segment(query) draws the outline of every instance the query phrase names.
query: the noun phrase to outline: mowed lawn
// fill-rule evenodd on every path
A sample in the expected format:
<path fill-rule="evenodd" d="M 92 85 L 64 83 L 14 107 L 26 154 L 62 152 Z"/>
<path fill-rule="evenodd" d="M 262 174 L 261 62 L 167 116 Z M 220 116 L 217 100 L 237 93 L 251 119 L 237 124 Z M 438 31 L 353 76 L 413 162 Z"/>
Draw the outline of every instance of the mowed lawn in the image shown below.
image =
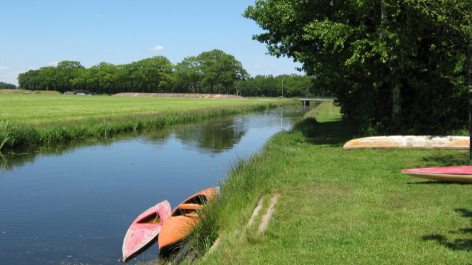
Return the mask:
<path fill-rule="evenodd" d="M 186 111 L 223 107 L 256 104 L 265 102 L 257 99 L 239 100 L 211 99 L 179 98 L 117 97 L 109 96 L 91 96 L 69 95 L 34 95 L 12 94 L 0 94 L 0 121 L 11 121 L 29 124 L 45 124 L 58 121 L 98 119 L 105 117 L 115 117 L 151 113 L 160 113 Z M 274 99 L 275 102 L 280 99 Z"/>
<path fill-rule="evenodd" d="M 343 144 L 352 137 L 340 121 L 339 109 L 324 103 L 310 113 L 317 119 L 306 119 L 297 123 L 292 131 L 279 133 L 268 142 L 260 154 L 238 164 L 222 186 L 222 195 L 215 205 L 214 210 L 207 213 L 219 227 L 220 244 L 212 254 L 207 254 L 199 264 L 472 264 L 472 184 L 449 183 L 411 177 L 401 173 L 404 168 L 469 165 L 469 152 L 462 150 L 400 149 L 381 149 L 343 150 Z M 259 235 L 258 228 L 261 217 L 268 209 L 269 198 L 275 194 L 280 194 L 267 230 Z M 247 227 L 248 221 L 257 202 L 263 194 L 266 198 L 258 218 L 251 227 Z"/>

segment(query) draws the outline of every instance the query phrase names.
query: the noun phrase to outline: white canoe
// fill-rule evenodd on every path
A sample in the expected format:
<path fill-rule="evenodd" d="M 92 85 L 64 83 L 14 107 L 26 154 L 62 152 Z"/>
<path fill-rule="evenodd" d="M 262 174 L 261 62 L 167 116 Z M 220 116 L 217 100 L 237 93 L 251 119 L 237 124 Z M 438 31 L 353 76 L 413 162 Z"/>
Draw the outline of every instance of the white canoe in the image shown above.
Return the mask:
<path fill-rule="evenodd" d="M 369 137 L 354 139 L 349 141 L 343 146 L 344 150 L 370 148 L 374 149 L 389 148 L 414 148 L 437 149 L 460 149 L 469 150 L 469 136 L 377 136 L 375 137 Z"/>

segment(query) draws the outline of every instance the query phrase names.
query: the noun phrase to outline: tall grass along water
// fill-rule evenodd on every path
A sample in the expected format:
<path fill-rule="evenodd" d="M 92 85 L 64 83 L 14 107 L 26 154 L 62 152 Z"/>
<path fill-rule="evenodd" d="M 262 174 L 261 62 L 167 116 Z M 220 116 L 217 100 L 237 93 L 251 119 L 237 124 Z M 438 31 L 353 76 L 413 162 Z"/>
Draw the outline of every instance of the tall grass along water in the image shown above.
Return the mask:
<path fill-rule="evenodd" d="M 164 130 L 149 131 L 141 134 L 116 135 L 100 140 L 94 139 L 72 142 L 68 145 L 48 146 L 39 147 L 33 150 L 24 150 L 12 152 L 3 150 L 0 159 L 0 264 L 118 264 L 117 260 L 121 257 L 121 247 L 127 228 L 140 213 L 159 202 L 167 199 L 173 207 L 195 192 L 218 184 L 225 176 L 233 160 L 255 153 L 277 132 L 290 129 L 293 122 L 301 117 L 309 108 L 297 107 L 287 107 L 184 125 L 169 126 Z M 130 263 L 155 259 L 159 253 L 156 245 Z"/>

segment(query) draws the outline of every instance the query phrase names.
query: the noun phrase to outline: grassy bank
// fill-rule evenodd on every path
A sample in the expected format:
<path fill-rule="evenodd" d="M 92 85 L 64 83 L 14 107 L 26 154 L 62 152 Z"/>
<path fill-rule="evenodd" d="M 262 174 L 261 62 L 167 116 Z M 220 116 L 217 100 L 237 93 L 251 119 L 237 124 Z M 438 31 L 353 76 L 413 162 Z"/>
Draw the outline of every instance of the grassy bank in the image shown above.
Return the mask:
<path fill-rule="evenodd" d="M 356 150 L 344 151 L 342 145 L 352 137 L 343 127 L 339 117 L 339 110 L 328 103 L 323 103 L 302 121 L 296 124 L 292 131 L 279 133 L 270 140 L 259 154 L 235 162 L 226 182 L 222 184 L 222 196 L 210 207 L 206 208 L 205 218 L 194 232 L 194 237 L 200 238 L 201 246 L 207 250 L 217 236 L 221 237 L 220 244 L 214 251 L 200 260 L 201 264 L 456 264 L 469 264 L 472 257 L 472 185 L 438 182 L 414 178 L 401 174 L 401 170 L 407 168 L 459 165 L 468 165 L 468 151 L 413 149 Z M 271 194 L 280 194 L 266 231 L 259 235 L 258 228 L 262 215 L 266 212 Z M 265 194 L 262 210 L 251 227 L 246 226 L 258 199 Z"/>
<path fill-rule="evenodd" d="M 115 133 L 162 127 L 167 125 L 176 124 L 207 119 L 225 115 L 237 114 L 274 107 L 286 104 L 296 104 L 296 101 L 275 99 L 270 101 L 252 100 L 225 100 L 203 99 L 173 98 L 153 98 L 78 96 L 68 95 L 33 95 L 1 94 L 0 99 L 1 110 L 0 117 L 0 149 L 58 142 L 84 137 L 106 137 Z"/>

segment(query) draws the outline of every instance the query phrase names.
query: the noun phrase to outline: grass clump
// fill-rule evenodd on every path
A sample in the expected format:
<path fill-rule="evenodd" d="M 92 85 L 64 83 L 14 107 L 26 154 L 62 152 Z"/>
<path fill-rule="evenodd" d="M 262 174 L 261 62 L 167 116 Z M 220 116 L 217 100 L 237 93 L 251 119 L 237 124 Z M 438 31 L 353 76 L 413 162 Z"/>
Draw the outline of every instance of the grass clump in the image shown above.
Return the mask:
<path fill-rule="evenodd" d="M 386 263 L 391 264 L 470 264 L 472 245 L 472 190 L 469 184 L 447 183 L 413 178 L 399 172 L 405 168 L 465 165 L 469 165 L 468 152 L 453 150 L 405 149 L 370 149 L 345 151 L 342 147 L 345 142 L 351 139 L 350 132 L 345 130 L 339 118 L 339 110 L 330 103 L 323 103 L 305 119 L 297 123 L 291 131 L 279 133 L 268 142 L 261 152 L 250 157 L 237 160 L 229 171 L 227 179 L 221 184 L 222 194 L 206 212 L 201 224 L 194 232 L 194 239 L 200 239 L 206 250 L 217 237 L 222 239 L 217 249 L 200 260 L 201 264 L 370 264 Z M 246 225 L 257 202 L 262 195 L 276 194 L 281 194 L 267 230 L 259 235 L 254 228 L 247 229 Z"/>

